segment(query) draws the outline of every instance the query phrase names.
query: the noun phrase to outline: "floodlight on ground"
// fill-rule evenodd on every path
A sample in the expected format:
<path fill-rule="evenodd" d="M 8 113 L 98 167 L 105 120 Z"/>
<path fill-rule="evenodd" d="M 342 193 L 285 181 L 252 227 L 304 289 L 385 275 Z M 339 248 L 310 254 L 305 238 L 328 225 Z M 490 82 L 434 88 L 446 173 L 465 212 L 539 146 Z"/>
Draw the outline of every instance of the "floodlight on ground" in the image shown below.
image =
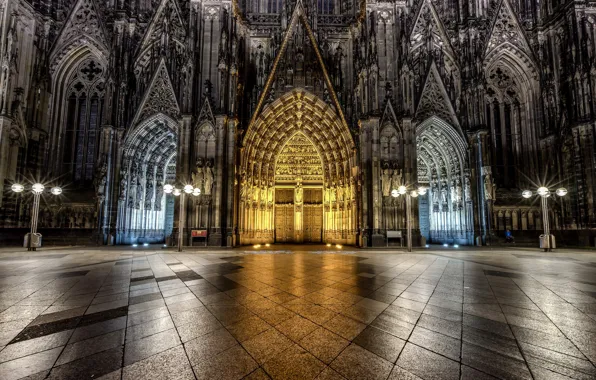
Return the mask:
<path fill-rule="evenodd" d="M 11 189 L 13 192 L 20 193 L 24 191 L 24 186 L 22 184 L 16 183 L 11 186 Z"/>

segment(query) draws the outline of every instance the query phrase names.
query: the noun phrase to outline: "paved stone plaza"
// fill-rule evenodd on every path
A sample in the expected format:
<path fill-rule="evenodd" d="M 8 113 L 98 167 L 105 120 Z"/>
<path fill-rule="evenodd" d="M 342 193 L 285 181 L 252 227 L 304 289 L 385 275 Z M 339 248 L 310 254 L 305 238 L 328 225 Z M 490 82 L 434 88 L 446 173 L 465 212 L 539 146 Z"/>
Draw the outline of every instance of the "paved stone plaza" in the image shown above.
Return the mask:
<path fill-rule="evenodd" d="M 46 249 L 31 253 L 20 249 L 0 250 L 0 379 L 66 379 L 344 379 L 514 379 L 595 379 L 596 371 L 596 251 L 559 251 L 546 254 L 535 249 L 513 250 L 431 249 L 412 253 L 356 250 L 346 247 L 340 252 L 327 248 L 273 247 L 269 250 L 248 248 L 227 251 L 171 252 L 155 248 L 130 247 L 117 249 Z"/>

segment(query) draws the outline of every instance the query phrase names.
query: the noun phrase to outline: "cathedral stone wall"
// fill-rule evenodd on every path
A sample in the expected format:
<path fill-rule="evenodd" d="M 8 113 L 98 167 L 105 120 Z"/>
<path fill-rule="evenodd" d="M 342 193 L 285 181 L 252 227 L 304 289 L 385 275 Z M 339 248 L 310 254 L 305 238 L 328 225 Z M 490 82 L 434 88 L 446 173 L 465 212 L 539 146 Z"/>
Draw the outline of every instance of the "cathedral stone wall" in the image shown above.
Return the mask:
<path fill-rule="evenodd" d="M 84 233 L 92 244 L 158 243 L 176 241 L 182 223 L 185 245 L 227 246 L 292 239 L 372 246 L 387 245 L 387 231 L 406 231 L 406 200 L 390 193 L 400 186 L 428 190 L 411 202 L 415 243 L 495 244 L 508 228 L 522 240 L 534 241 L 544 225 L 537 198 L 523 199 L 520 191 L 541 186 L 568 188 L 568 196 L 549 198 L 551 225 L 562 244 L 595 245 L 596 231 L 596 1 L 468 0 L 347 1 L 325 0 L 60 0 L 0 0 L 0 220 L 1 236 L 28 227 L 32 205 L 30 193 L 12 193 L 12 183 L 58 185 L 65 189 L 62 196 L 43 195 L 38 225 L 50 236 L 79 236 Z M 299 138 L 310 143 L 309 163 L 289 159 L 288 148 Z M 167 184 L 200 188 L 200 196 L 175 197 L 163 191 Z M 276 189 L 293 188 L 294 198 L 283 201 L 275 199 Z M 206 230 L 206 241 L 191 235 Z M 287 219 L 286 231 L 277 225 Z"/>

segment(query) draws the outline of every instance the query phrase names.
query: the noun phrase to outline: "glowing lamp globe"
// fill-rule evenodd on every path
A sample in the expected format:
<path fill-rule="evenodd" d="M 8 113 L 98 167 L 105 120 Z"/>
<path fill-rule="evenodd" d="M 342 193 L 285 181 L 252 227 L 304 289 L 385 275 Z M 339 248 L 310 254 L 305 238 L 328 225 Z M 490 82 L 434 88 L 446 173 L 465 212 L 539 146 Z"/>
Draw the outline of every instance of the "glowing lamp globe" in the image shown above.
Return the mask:
<path fill-rule="evenodd" d="M 391 192 L 391 196 L 395 198 L 399 196 L 401 194 L 397 191 L 399 190 L 393 189 Z"/>
<path fill-rule="evenodd" d="M 522 193 L 522 197 L 527 199 L 532 197 L 532 192 L 529 190 L 524 190 Z"/>
<path fill-rule="evenodd" d="M 38 194 L 43 192 L 44 188 L 45 188 L 43 184 L 39 183 L 35 183 L 32 187 L 32 190 L 33 192 Z"/>
<path fill-rule="evenodd" d="M 12 185 L 11 188 L 13 192 L 20 193 L 24 191 L 24 186 L 20 184 L 16 183 Z"/>
<path fill-rule="evenodd" d="M 537 193 L 541 196 L 548 196 L 550 192 L 549 192 L 548 188 L 544 187 L 540 187 L 537 189 Z"/>
<path fill-rule="evenodd" d="M 192 193 L 193 197 L 194 195 L 195 197 L 200 195 L 201 194 L 201 190 L 198 188 L 194 188 Z"/>
<path fill-rule="evenodd" d="M 173 189 L 173 194 L 174 196 L 178 196 L 182 194 L 180 193 L 182 193 L 180 189 L 176 188 Z"/>
<path fill-rule="evenodd" d="M 192 185 L 188 184 L 190 185 L 185 185 L 184 188 L 184 192 L 188 194 L 191 194 L 192 193 L 194 189 Z"/>
<path fill-rule="evenodd" d="M 169 194 L 171 194 L 173 192 L 174 188 L 174 186 L 170 184 L 165 184 L 163 188 L 164 193 Z"/>
<path fill-rule="evenodd" d="M 56 186 L 56 187 L 51 188 L 51 193 L 54 195 L 58 195 L 62 194 L 63 190 L 60 187 Z"/>
<path fill-rule="evenodd" d="M 399 194 L 403 195 L 404 194 L 408 191 L 407 190 L 406 186 L 402 185 L 398 187 L 398 190 Z"/>
<path fill-rule="evenodd" d="M 426 188 L 421 186 L 421 187 L 418 188 L 418 194 L 422 196 L 423 196 L 427 193 L 427 189 Z"/>
<path fill-rule="evenodd" d="M 565 196 L 568 192 L 569 191 L 565 188 L 560 188 L 556 190 L 556 194 L 561 197 Z"/>
<path fill-rule="evenodd" d="M 415 198 L 418 197 L 419 194 L 418 193 L 416 190 L 412 190 L 410 194 L 411 196 L 411 197 Z"/>

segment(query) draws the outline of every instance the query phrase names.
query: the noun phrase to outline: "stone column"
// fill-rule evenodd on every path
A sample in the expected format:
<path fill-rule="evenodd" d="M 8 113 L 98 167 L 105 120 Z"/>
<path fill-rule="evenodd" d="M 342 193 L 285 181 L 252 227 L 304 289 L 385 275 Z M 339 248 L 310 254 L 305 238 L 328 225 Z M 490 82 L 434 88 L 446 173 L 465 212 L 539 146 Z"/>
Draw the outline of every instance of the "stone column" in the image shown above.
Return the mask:
<path fill-rule="evenodd" d="M 9 161 L 10 141 L 9 134 L 12 123 L 12 121 L 9 117 L 5 116 L 0 116 L 0 207 L 2 206 L 4 195 L 4 183 L 6 178 L 8 167 Z"/>
<path fill-rule="evenodd" d="M 216 246 L 221 246 L 223 242 L 222 229 L 222 214 L 224 206 L 223 197 L 224 186 L 223 182 L 224 176 L 224 164 L 226 140 L 226 132 L 227 116 L 223 115 L 215 115 L 216 123 L 215 127 L 216 131 L 216 150 L 214 170 L 215 181 L 212 192 L 211 209 L 211 222 L 209 226 L 209 245 Z"/>
<path fill-rule="evenodd" d="M 234 206 L 237 199 L 237 193 L 235 185 L 236 167 L 236 133 L 238 121 L 235 119 L 228 119 L 227 142 L 226 147 L 227 151 L 226 160 L 226 174 L 225 179 L 226 189 L 226 193 L 225 197 L 226 201 L 225 211 L 226 219 L 226 246 L 230 247 L 234 245 L 234 241 L 233 237 L 235 221 L 237 217 Z"/>

